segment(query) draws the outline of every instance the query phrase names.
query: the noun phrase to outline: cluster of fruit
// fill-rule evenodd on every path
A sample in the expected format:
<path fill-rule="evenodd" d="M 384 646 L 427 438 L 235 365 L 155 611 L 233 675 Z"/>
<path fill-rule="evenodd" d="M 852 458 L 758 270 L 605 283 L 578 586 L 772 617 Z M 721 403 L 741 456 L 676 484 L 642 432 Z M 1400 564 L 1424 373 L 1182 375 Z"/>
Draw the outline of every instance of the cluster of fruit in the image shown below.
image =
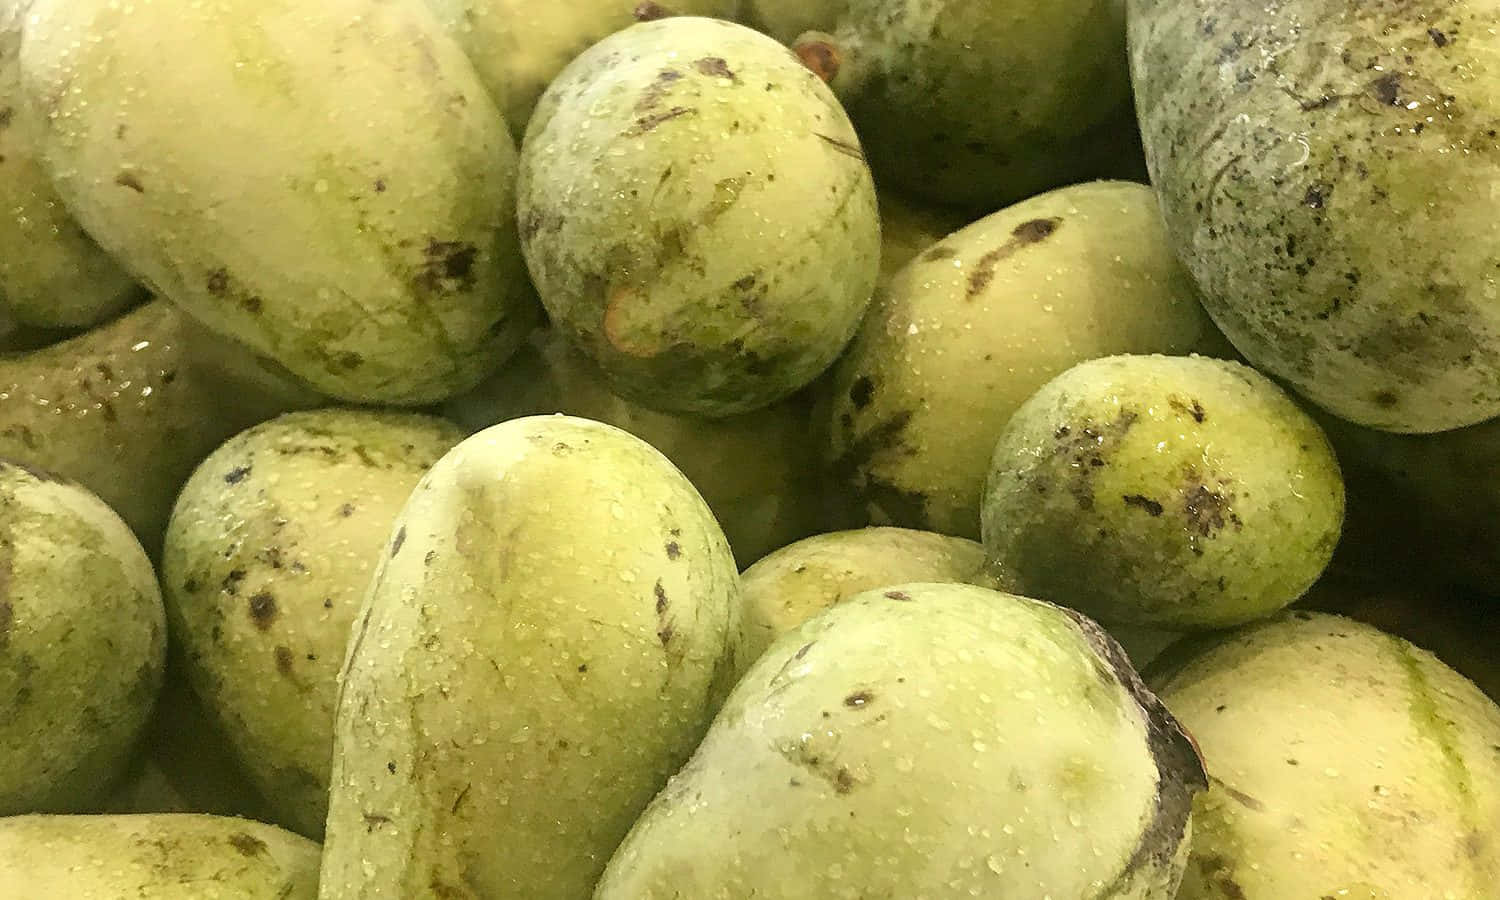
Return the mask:
<path fill-rule="evenodd" d="M 1494 0 L 1423 2 L 1100 0 L 317 0 L 0 0 L 0 898 L 489 898 L 643 900 L 1004 897 L 1061 900 L 1485 900 L 1500 878 L 1500 552 L 1496 548 L 1500 397 L 1500 52 Z"/>

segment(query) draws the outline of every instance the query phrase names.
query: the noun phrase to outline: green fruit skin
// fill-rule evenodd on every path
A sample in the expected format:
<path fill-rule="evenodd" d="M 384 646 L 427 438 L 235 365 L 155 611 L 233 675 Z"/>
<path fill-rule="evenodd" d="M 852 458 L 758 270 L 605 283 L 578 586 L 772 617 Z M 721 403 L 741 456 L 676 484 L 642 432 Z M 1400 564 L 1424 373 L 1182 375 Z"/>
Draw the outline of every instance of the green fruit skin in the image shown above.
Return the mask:
<path fill-rule="evenodd" d="M 1080 364 L 1049 382 L 1018 410 L 996 442 L 983 503 L 983 539 L 990 567 L 1010 590 L 1070 605 L 1104 622 L 1178 630 L 1225 627 L 1267 616 L 1293 602 L 1313 584 L 1329 562 L 1340 534 L 1345 498 L 1339 466 L 1322 431 L 1276 384 L 1244 365 L 1204 357 L 1113 356 Z"/>
<path fill-rule="evenodd" d="M 885 527 L 872 527 L 810 536 L 770 554 L 743 571 L 742 584 L 749 658 L 756 659 L 781 635 L 796 628 L 815 615 L 859 593 L 886 585 L 913 582 L 968 582 L 984 564 L 983 549 L 978 542 L 915 530 Z"/>
<path fill-rule="evenodd" d="M 312 6 L 287 0 L 229 0 L 189 10 L 158 4 L 123 5 L 108 0 L 36 0 L 21 57 L 24 90 L 34 113 L 44 120 L 43 161 L 63 199 L 85 228 L 136 276 L 211 328 L 271 357 L 319 390 L 347 402 L 425 404 L 471 387 L 501 364 L 535 322 L 513 223 L 515 144 L 463 54 L 421 4 L 373 0 L 328 0 Z"/>
<path fill-rule="evenodd" d="M 230 817 L 183 814 L 145 815 L 25 816 L 0 819 L 0 883 L 26 887 L 24 896 L 38 900 L 117 900 L 138 897 L 154 900 L 311 900 L 316 897 L 319 847 L 310 840 L 261 823 Z"/>
<path fill-rule="evenodd" d="M 1213 353 L 1225 346 L 1167 245 L 1150 188 L 1128 182 L 1098 182 L 1062 188 L 1002 210 L 946 237 L 902 269 L 878 295 L 853 344 L 825 383 L 826 460 L 840 487 L 859 503 L 863 520 L 978 539 L 982 488 L 996 440 L 1011 415 L 1049 379 L 1088 359 L 1123 353 Z"/>
<path fill-rule="evenodd" d="M 689 756 L 740 672 L 739 580 L 730 551 L 707 507 L 685 477 L 649 445 L 611 426 L 566 416 L 515 419 L 471 436 L 440 460 L 422 480 L 399 518 L 353 635 L 342 678 L 321 894 L 324 899 L 440 897 L 586 897 L 611 853 L 655 793 Z"/>
<path fill-rule="evenodd" d="M 24 20 L 33 0 L 8 0 L 0 10 L 0 212 L 0 318 L 40 328 L 88 327 L 113 316 L 140 299 L 140 288 L 69 216 L 36 156 L 40 125 L 21 100 L 19 56 Z M 0 324 L 0 349 L 4 349 L 4 326 Z"/>
<path fill-rule="evenodd" d="M 1500 305 L 1496 305 L 1500 236 L 1489 187 L 1500 179 L 1500 155 L 1493 133 L 1500 110 L 1500 41 L 1493 31 L 1494 0 L 1357 4 L 1296 0 L 1269 5 L 1223 0 L 1132 0 L 1131 55 L 1141 127 L 1172 242 L 1204 292 L 1206 306 L 1247 359 L 1343 419 L 1396 432 L 1432 432 L 1470 424 L 1500 414 Z"/>
<path fill-rule="evenodd" d="M 807 435 L 810 413 L 806 400 L 799 395 L 757 411 L 718 420 L 704 420 L 651 410 L 614 393 L 596 367 L 553 329 L 537 330 L 505 369 L 476 389 L 445 404 L 444 413 L 474 432 L 506 420 L 531 415 L 561 413 L 608 423 L 638 436 L 668 457 L 699 490 L 720 524 L 742 569 L 774 550 L 819 531 L 823 518 L 816 446 Z"/>
<path fill-rule="evenodd" d="M 424 472 L 465 435 L 457 426 L 434 417 L 403 413 L 330 409 L 289 414 L 242 432 L 212 453 L 196 470 L 178 498 L 165 540 L 161 581 L 173 632 L 184 649 L 189 677 L 252 779 L 274 807 L 277 819 L 299 833 L 320 840 L 326 817 L 338 675 L 352 624 L 398 513 Z"/>
<path fill-rule="evenodd" d="M 467 55 L 506 119 L 516 140 L 521 140 L 537 102 L 547 85 L 578 55 L 599 40 L 638 21 L 636 10 L 644 5 L 637 0 L 569 0 L 565 3 L 530 0 L 425 0 Z M 732 19 L 737 14 L 739 0 L 667 0 L 661 5 L 675 14 Z"/>
<path fill-rule="evenodd" d="M 1343 897 L 1378 900 L 1424 897 L 1478 898 L 1492 896 L 1500 870 L 1500 842 L 1493 827 L 1500 818 L 1500 709 L 1473 685 L 1425 651 L 1368 626 L 1335 616 L 1297 611 L 1222 636 L 1188 641 L 1147 675 L 1165 703 L 1197 739 L 1213 786 L 1195 800 L 1192 853 L 1180 893 L 1181 900 L 1282 900 L 1286 898 Z"/>
<path fill-rule="evenodd" d="M 1119 0 L 922 0 L 866 0 L 849 6 L 832 35 L 808 34 L 811 43 L 829 43 L 840 64 L 832 85 L 861 133 L 880 183 L 932 201 L 955 204 L 986 212 L 1062 185 L 1124 171 L 1135 142 L 1130 106 L 1123 3 Z"/>
<path fill-rule="evenodd" d="M 43 471 L 0 458 L 0 815 L 76 812 L 101 799 L 129 765 L 132 748 L 143 728 L 162 682 L 167 627 L 152 563 L 122 520 L 90 491 Z"/>
<path fill-rule="evenodd" d="M 882 192 L 877 196 L 881 219 L 881 259 L 878 289 L 883 289 L 916 257 L 943 239 L 971 222 L 970 215 L 950 208 L 915 202 L 889 192 Z"/>
<path fill-rule="evenodd" d="M 153 300 L 117 319 L 74 338 L 30 353 L 0 356 L 0 455 L 72 478 L 97 494 L 131 526 L 151 557 L 156 557 L 176 495 L 197 464 L 224 440 L 244 428 L 285 411 L 327 402 L 242 347 L 210 334 L 166 301 Z"/>
<path fill-rule="evenodd" d="M 739 25 L 707 18 L 677 17 L 636 25 L 601 41 L 570 64 L 544 94 L 522 145 L 519 210 L 523 247 L 535 285 L 554 325 L 599 364 L 618 394 L 661 411 L 720 417 L 751 411 L 791 395 L 826 369 L 852 336 L 871 296 L 879 268 L 880 238 L 875 190 L 854 129 L 828 87 L 772 39 Z"/>
<path fill-rule="evenodd" d="M 1205 786 L 1189 740 L 1142 687 L 1123 657 L 1092 624 L 1057 607 L 968 585 L 916 583 L 860 593 L 779 638 L 738 684 L 695 756 L 653 802 L 611 861 L 595 900 L 666 900 L 670 898 L 927 898 L 1010 897 L 1171 898 L 1185 858 L 1191 796 Z"/>

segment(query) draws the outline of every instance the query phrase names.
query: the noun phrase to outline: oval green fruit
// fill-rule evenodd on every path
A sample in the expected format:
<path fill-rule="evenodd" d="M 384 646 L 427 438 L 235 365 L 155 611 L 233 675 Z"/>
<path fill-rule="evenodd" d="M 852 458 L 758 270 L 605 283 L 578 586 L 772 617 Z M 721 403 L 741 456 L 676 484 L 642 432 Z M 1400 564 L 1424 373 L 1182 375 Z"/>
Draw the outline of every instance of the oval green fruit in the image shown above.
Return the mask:
<path fill-rule="evenodd" d="M 321 896 L 326 900 L 399 896 L 517 897 L 568 900 L 587 896 L 616 845 L 669 776 L 688 758 L 740 671 L 739 579 L 729 547 L 706 505 L 684 476 L 648 444 L 611 426 L 565 415 L 514 419 L 467 438 L 424 475 L 399 518 L 350 641 L 339 702 Z"/>

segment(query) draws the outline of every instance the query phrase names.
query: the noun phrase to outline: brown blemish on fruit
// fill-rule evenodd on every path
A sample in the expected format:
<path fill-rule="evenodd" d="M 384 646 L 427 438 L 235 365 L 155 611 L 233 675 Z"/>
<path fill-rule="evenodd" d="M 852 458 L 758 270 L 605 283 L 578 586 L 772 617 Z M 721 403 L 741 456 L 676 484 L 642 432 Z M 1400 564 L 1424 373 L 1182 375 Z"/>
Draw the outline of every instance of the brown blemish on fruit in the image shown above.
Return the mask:
<path fill-rule="evenodd" d="M 870 404 L 873 398 L 874 386 L 873 380 L 868 376 L 860 376 L 851 386 L 848 393 L 851 402 L 856 410 L 862 410 Z"/>
<path fill-rule="evenodd" d="M 389 816 L 367 812 L 363 812 L 362 817 L 367 829 L 367 833 L 372 833 L 378 827 L 389 824 L 393 821 Z"/>
<path fill-rule="evenodd" d="M 127 171 L 122 171 L 114 178 L 114 183 L 119 186 L 125 187 L 141 194 L 146 193 L 143 185 L 135 174 Z"/>
<path fill-rule="evenodd" d="M 13 107 L 6 106 L 0 109 L 0 131 L 9 127 L 13 118 Z"/>
<path fill-rule="evenodd" d="M 338 513 L 340 517 L 347 518 L 353 515 L 355 511 L 355 507 L 352 503 L 346 502 L 339 507 Z"/>
<path fill-rule="evenodd" d="M 853 709 L 863 709 L 876 697 L 871 691 L 865 690 L 861 690 L 850 694 L 844 698 L 843 703 L 846 707 Z"/>
<path fill-rule="evenodd" d="M 668 559 L 675 561 L 681 556 L 681 551 L 680 544 L 676 541 L 670 541 L 665 544 L 665 552 Z"/>
<path fill-rule="evenodd" d="M 265 853 L 268 847 L 263 841 L 243 832 L 237 832 L 227 838 L 228 842 L 242 855 L 246 857 L 253 857 Z"/>
<path fill-rule="evenodd" d="M 958 255 L 957 251 L 950 247 L 942 245 L 939 245 L 927 251 L 923 256 L 923 260 L 933 262 L 951 259 Z"/>
<path fill-rule="evenodd" d="M 643 116 L 649 114 L 658 107 L 661 101 L 668 91 L 671 85 L 684 77 L 680 71 L 668 68 L 660 70 L 657 76 L 642 93 L 635 106 L 635 111 Z"/>
<path fill-rule="evenodd" d="M 238 593 L 239 586 L 246 576 L 246 572 L 242 569 L 236 568 L 227 573 L 221 583 L 222 590 L 234 596 Z"/>
<path fill-rule="evenodd" d="M 913 602 L 913 598 L 907 592 L 896 590 L 888 591 L 883 594 L 885 598 L 901 602 Z"/>
<path fill-rule="evenodd" d="M 277 603 L 273 595 L 266 591 L 261 591 L 252 596 L 248 602 L 248 609 L 251 620 L 258 629 L 262 631 L 268 630 L 278 615 L 278 608 Z"/>
<path fill-rule="evenodd" d="M 1089 421 L 1077 427 L 1065 423 L 1055 430 L 1053 436 L 1057 444 L 1053 451 L 1054 455 L 1064 457 L 1070 462 L 1068 488 L 1081 509 L 1092 509 L 1094 504 L 1093 487 L 1093 471 L 1106 465 L 1105 459 L 1111 448 L 1111 444 L 1131 429 L 1140 416 L 1133 410 L 1123 407 L 1111 423 L 1101 424 Z M 1050 486 L 1044 481 L 1037 481 L 1034 486 L 1039 493 L 1046 493 Z"/>
<path fill-rule="evenodd" d="M 722 57 L 704 57 L 695 61 L 693 65 L 700 73 L 712 77 L 725 78 L 738 81 L 737 77 Z"/>
<path fill-rule="evenodd" d="M 992 282 L 997 265 L 1022 248 L 1041 242 L 1055 232 L 1062 222 L 1061 218 L 1053 217 L 1031 220 L 1021 223 L 1012 230 L 1011 237 L 1004 243 L 981 256 L 970 274 L 966 291 L 966 299 L 972 300 Z"/>
<path fill-rule="evenodd" d="M 478 251 L 474 244 L 458 241 L 441 241 L 430 237 L 423 252 L 424 260 L 415 281 L 418 286 L 430 292 L 471 291 L 475 286 L 474 264 Z"/>
<path fill-rule="evenodd" d="M 668 617 L 670 604 L 661 580 L 657 580 L 653 590 L 655 601 L 655 609 L 658 620 L 657 636 L 663 646 L 667 646 L 675 632 L 674 626 Z"/>
<path fill-rule="evenodd" d="M 639 117 L 632 128 L 624 133 L 624 137 L 639 137 L 651 132 L 664 123 L 682 117 L 697 114 L 697 110 L 685 107 L 677 106 L 664 111 L 650 114 Z"/>
<path fill-rule="evenodd" d="M 218 297 L 224 296 L 228 289 L 229 281 L 227 270 L 221 267 L 216 269 L 209 273 L 206 280 L 205 287 L 211 295 Z"/>
<path fill-rule="evenodd" d="M 245 479 L 252 471 L 251 466 L 247 465 L 243 466 L 237 466 L 226 473 L 223 479 L 225 483 L 233 485 L 239 483 Z"/>
<path fill-rule="evenodd" d="M 292 673 L 293 655 L 291 649 L 285 646 L 278 645 L 274 650 L 274 656 L 276 668 L 279 674 L 290 679 Z"/>
<path fill-rule="evenodd" d="M 1123 500 L 1126 505 L 1144 510 L 1153 517 L 1159 517 L 1164 511 L 1162 504 L 1143 495 L 1124 495 Z"/>
<path fill-rule="evenodd" d="M 794 54 L 802 64 L 824 82 L 830 82 L 837 76 L 842 64 L 842 57 L 835 46 L 824 40 L 812 40 L 798 43 L 793 47 Z"/>
<path fill-rule="evenodd" d="M 1198 400 L 1194 398 L 1190 403 L 1175 395 L 1171 395 L 1168 399 L 1169 406 L 1176 411 L 1181 414 L 1190 416 L 1196 423 L 1203 423 L 1206 419 L 1206 413 Z"/>

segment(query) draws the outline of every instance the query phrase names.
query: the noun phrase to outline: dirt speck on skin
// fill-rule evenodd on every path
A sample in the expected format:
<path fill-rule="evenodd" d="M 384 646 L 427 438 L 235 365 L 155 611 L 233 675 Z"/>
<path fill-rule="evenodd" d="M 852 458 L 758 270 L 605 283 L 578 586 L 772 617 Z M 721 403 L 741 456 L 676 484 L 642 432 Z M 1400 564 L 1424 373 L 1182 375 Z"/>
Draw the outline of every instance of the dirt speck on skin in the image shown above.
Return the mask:
<path fill-rule="evenodd" d="M 737 81 L 737 77 L 723 58 L 715 57 L 705 57 L 695 61 L 694 66 L 699 72 L 705 75 Z"/>
<path fill-rule="evenodd" d="M 479 250 L 472 244 L 459 241 L 442 241 L 430 237 L 423 253 L 424 260 L 416 279 L 417 285 L 429 292 L 471 291 L 475 284 L 474 265 Z"/>
<path fill-rule="evenodd" d="M 252 596 L 249 600 L 248 607 L 249 615 L 253 623 L 259 630 L 264 631 L 270 628 L 279 612 L 276 600 L 272 594 L 266 591 L 261 591 Z"/>
<path fill-rule="evenodd" d="M 254 857 L 267 852 L 267 845 L 258 838 L 243 832 L 236 832 L 227 838 L 228 842 L 242 855 L 246 857 Z"/>
<path fill-rule="evenodd" d="M 145 188 L 136 175 L 127 171 L 122 171 L 115 177 L 114 182 L 116 185 L 127 188 L 137 193 L 141 194 L 145 193 Z"/>

